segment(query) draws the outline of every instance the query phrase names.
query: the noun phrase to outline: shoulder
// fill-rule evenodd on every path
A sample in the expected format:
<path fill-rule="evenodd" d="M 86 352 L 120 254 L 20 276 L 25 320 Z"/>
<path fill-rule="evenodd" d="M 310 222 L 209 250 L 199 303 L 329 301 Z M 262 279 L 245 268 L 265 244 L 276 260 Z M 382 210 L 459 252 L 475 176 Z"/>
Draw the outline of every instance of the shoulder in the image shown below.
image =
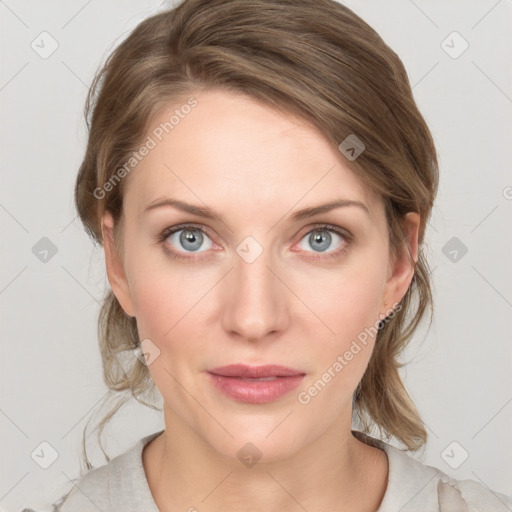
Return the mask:
<path fill-rule="evenodd" d="M 100 510 L 104 512 L 117 510 L 121 507 L 126 512 L 132 507 L 146 506 L 147 510 L 151 509 L 153 505 L 150 492 L 148 488 L 141 456 L 144 446 L 161 433 L 160 431 L 140 439 L 126 451 L 112 459 L 105 465 L 92 469 L 76 481 L 73 486 L 59 501 L 54 503 L 52 512 L 96 512 Z"/>
<path fill-rule="evenodd" d="M 352 430 L 353 435 L 359 440 L 371 446 L 382 449 L 386 453 L 389 465 L 388 476 L 388 484 L 379 508 L 377 512 L 441 512 L 459 511 L 470 512 L 512 512 L 512 498 L 502 493 L 496 492 L 478 482 L 469 479 L 459 480 L 451 477 L 439 469 L 422 463 L 410 454 L 381 440 L 360 431 Z"/>
<path fill-rule="evenodd" d="M 420 510 L 424 512 L 434 512 L 456 510 L 466 510 L 470 512 L 484 511 L 507 512 L 512 511 L 512 499 L 504 494 L 492 490 L 478 482 L 470 479 L 459 480 L 452 477 L 437 468 L 424 464 L 405 452 L 386 443 L 381 442 L 381 446 L 387 454 L 389 462 L 388 488 L 378 512 L 386 512 L 399 509 L 403 512 L 410 512 Z"/>
<path fill-rule="evenodd" d="M 108 492 L 111 470 L 114 459 L 107 464 L 91 470 L 81 477 L 74 479 L 71 488 L 59 499 L 51 504 L 51 508 L 39 509 L 25 508 L 19 512 L 94 512 L 110 510 L 108 503 Z"/>
<path fill-rule="evenodd" d="M 119 459 L 117 456 L 107 464 L 91 470 L 75 482 L 72 487 L 54 506 L 53 512 L 71 512 L 80 510 L 82 512 L 96 512 L 99 510 L 105 510 L 109 508 L 109 491 L 112 472 L 119 463 Z"/>

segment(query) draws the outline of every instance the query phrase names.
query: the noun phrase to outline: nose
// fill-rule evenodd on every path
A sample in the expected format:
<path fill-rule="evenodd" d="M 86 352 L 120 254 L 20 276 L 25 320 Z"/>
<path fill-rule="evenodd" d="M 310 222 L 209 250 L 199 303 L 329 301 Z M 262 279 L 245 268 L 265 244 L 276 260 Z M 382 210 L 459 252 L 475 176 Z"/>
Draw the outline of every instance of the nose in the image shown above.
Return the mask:
<path fill-rule="evenodd" d="M 283 283 L 284 278 L 272 263 L 270 251 L 264 251 L 255 261 L 249 262 L 236 254 L 234 256 L 234 267 L 224 279 L 222 295 L 222 321 L 223 327 L 230 336 L 234 336 L 251 343 L 275 340 L 287 327 L 289 320 L 289 311 L 287 301 L 290 297 L 290 292 Z"/>

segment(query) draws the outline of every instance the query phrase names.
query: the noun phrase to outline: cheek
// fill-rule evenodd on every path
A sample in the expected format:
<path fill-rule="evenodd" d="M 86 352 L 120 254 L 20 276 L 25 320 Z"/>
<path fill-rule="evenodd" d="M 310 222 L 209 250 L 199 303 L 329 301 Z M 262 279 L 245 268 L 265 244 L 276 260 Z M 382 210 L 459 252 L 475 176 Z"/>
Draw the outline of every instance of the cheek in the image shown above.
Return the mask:
<path fill-rule="evenodd" d="M 150 338 L 154 338 L 156 343 L 172 338 L 174 333 L 187 324 L 194 315 L 194 311 L 205 292 L 204 279 L 202 284 L 198 279 L 188 279 L 186 274 L 177 270 L 170 271 L 163 269 L 161 273 L 155 266 L 141 268 L 137 276 L 135 285 L 132 290 L 140 335 Z"/>
<path fill-rule="evenodd" d="M 205 346 L 209 331 L 204 326 L 211 314 L 212 298 L 216 293 L 215 285 L 219 278 L 218 273 L 201 268 L 179 264 L 163 257 L 154 258 L 149 257 L 136 259 L 144 264 L 133 266 L 131 289 L 140 340 L 149 339 L 153 343 L 148 345 L 158 354 L 158 358 L 148 368 L 155 385 L 165 397 L 166 390 L 173 389 L 180 394 L 172 376 L 183 382 L 188 381 L 187 388 L 192 391 L 197 383 L 190 380 L 190 373 L 204 365 L 204 357 L 208 352 Z"/>
<path fill-rule="evenodd" d="M 193 265 L 188 266 L 174 260 L 166 254 L 162 246 L 153 244 L 149 241 L 145 244 L 138 241 L 133 235 L 127 242 L 129 258 L 127 264 L 131 297 L 133 303 L 140 335 L 152 339 L 157 343 L 178 328 L 182 322 L 186 323 L 189 310 L 193 314 L 193 309 L 208 289 L 209 276 L 208 272 L 198 271 Z"/>
<path fill-rule="evenodd" d="M 333 345 L 338 348 L 367 327 L 374 325 L 379 319 L 379 315 L 386 276 L 386 270 L 384 262 L 374 261 L 370 264 L 366 263 L 361 258 L 361 263 L 340 268 L 339 272 L 331 270 L 327 273 L 310 273 L 312 279 L 304 279 L 304 274 L 295 280 L 297 293 L 304 301 L 315 316 L 314 324 L 322 319 L 324 325 L 321 332 L 326 333 L 321 337 L 327 342 L 331 339 Z"/>
<path fill-rule="evenodd" d="M 307 383 L 301 403 L 308 403 L 322 391 L 322 396 L 314 399 L 319 410 L 331 403 L 341 404 L 350 399 L 353 391 L 362 377 L 372 353 L 378 326 L 382 295 L 386 276 L 386 261 L 369 255 L 367 259 L 361 258 L 355 265 L 348 265 L 336 273 L 322 276 L 317 275 L 314 284 L 308 281 L 306 289 L 303 279 L 302 295 L 310 308 L 315 314 L 315 331 L 311 330 L 307 337 L 315 340 L 315 346 L 307 349 L 315 363 L 313 374 Z M 302 328 L 308 329 L 309 320 Z M 322 319 L 322 324 L 318 325 L 318 318 Z"/>
<path fill-rule="evenodd" d="M 200 347 L 201 339 L 197 332 L 198 319 L 201 315 L 201 296 L 205 293 L 199 283 L 193 283 L 181 272 L 151 267 L 140 267 L 134 290 L 137 320 L 140 339 L 149 339 L 152 343 L 148 345 L 156 355 L 148 368 L 156 387 L 166 400 L 170 400 L 176 406 L 182 407 L 187 399 L 174 379 L 184 383 L 189 391 L 195 393 L 196 383 L 188 381 L 188 370 L 199 366 L 204 352 Z"/>

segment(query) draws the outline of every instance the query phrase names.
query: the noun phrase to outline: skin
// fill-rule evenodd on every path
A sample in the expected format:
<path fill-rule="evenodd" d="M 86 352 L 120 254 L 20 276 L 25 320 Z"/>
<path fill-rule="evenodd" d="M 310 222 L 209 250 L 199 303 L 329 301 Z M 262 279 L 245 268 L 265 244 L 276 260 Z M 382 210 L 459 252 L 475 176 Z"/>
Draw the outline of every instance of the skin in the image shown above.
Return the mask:
<path fill-rule="evenodd" d="M 375 340 L 371 337 L 361 351 L 306 405 L 299 403 L 297 393 L 310 387 L 346 351 L 357 335 L 386 316 L 407 291 L 414 273 L 407 249 L 400 258 L 391 259 L 383 200 L 362 187 L 338 149 L 330 145 L 320 132 L 302 119 L 280 113 L 244 95 L 214 89 L 194 95 L 199 104 L 138 165 L 127 180 L 123 206 L 124 253 L 115 252 L 112 217 L 107 211 L 102 220 L 107 273 L 112 289 L 127 315 L 136 316 L 140 339 L 150 339 L 161 353 L 147 368 L 164 402 L 165 431 L 143 450 L 143 462 L 151 492 L 160 510 L 237 511 L 327 510 L 376 511 L 387 487 L 388 463 L 385 452 L 362 443 L 351 434 L 352 395 L 368 364 Z M 232 363 L 285 365 L 307 373 L 300 388 L 269 404 L 244 404 L 222 395 L 210 382 L 206 370 Z M 167 196 L 221 212 L 223 223 L 165 206 L 143 213 L 147 205 Z M 166 228 L 188 222 L 207 230 L 198 251 L 180 243 L 179 232 L 160 243 L 157 238 Z M 288 219 L 297 210 L 342 198 L 363 202 L 370 212 L 353 205 L 294 222 Z M 332 241 L 323 253 L 309 236 L 319 223 L 330 223 L 352 234 L 352 242 L 330 231 L 319 231 Z M 235 251 L 247 236 L 253 236 L 264 252 L 250 264 Z M 406 217 L 410 255 L 417 261 L 419 216 L 410 212 Z M 256 465 L 248 469 L 236 455 L 247 442 L 253 443 L 263 455 Z M 166 120 L 176 107 L 174 103 L 154 117 L 154 126 Z M 171 258 L 166 247 L 192 259 Z"/>

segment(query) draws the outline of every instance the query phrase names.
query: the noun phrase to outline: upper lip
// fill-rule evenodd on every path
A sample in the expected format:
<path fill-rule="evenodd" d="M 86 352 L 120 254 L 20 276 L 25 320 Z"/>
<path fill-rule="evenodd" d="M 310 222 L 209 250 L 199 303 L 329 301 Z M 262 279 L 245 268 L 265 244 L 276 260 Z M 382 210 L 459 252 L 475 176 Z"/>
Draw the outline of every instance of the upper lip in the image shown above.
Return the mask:
<path fill-rule="evenodd" d="M 270 364 L 272 365 L 249 366 L 242 364 L 232 364 L 209 370 L 209 373 L 216 375 L 228 377 L 249 378 L 263 378 L 276 376 L 277 377 L 305 375 L 299 370 L 279 365 Z"/>

